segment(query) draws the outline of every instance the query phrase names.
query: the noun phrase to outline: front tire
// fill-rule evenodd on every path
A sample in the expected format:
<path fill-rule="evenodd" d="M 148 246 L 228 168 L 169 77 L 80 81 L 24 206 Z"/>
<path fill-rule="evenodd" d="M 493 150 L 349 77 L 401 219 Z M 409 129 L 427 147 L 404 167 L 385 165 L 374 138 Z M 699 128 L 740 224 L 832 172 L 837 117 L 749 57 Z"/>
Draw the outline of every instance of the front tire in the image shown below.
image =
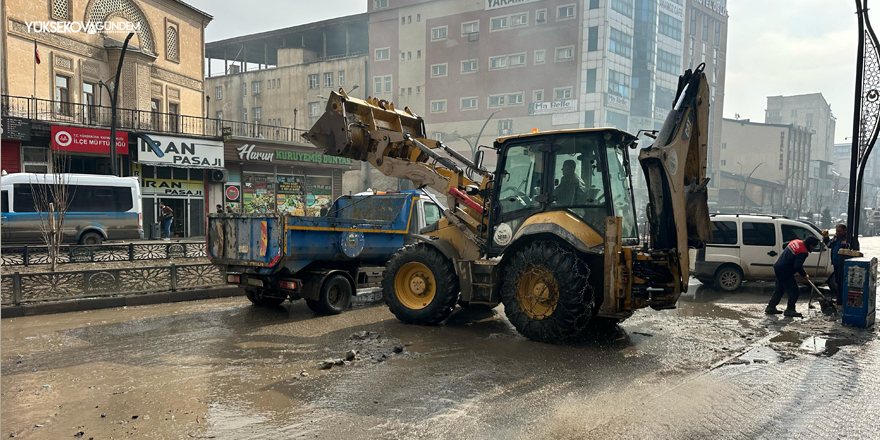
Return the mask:
<path fill-rule="evenodd" d="M 738 268 L 730 266 L 720 268 L 716 273 L 714 280 L 714 285 L 721 290 L 725 292 L 733 292 L 740 288 L 743 282 L 743 274 Z"/>
<path fill-rule="evenodd" d="M 589 281 L 590 271 L 584 261 L 568 246 L 551 241 L 537 241 L 517 250 L 504 269 L 501 290 L 501 296 L 507 317 L 520 333 L 532 340 L 543 342 L 565 342 L 580 337 L 591 321 L 594 307 L 594 296 Z"/>
<path fill-rule="evenodd" d="M 454 309 L 459 295 L 458 279 L 451 261 L 431 245 L 424 243 L 416 243 L 405 247 L 394 254 L 386 266 L 382 283 L 384 299 L 390 310 L 400 321 L 410 324 L 427 325 L 436 325 L 448 318 Z"/>

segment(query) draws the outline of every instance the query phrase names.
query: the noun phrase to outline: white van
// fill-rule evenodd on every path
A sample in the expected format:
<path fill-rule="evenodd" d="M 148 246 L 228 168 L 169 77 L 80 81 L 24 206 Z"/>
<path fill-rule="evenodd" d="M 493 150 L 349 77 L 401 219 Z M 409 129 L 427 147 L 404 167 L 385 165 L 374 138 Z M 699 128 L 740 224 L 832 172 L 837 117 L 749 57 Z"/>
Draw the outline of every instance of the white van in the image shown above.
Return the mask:
<path fill-rule="evenodd" d="M 704 284 L 713 284 L 722 291 L 733 291 L 738 289 L 745 280 L 775 280 L 773 265 L 782 251 L 784 243 L 794 239 L 803 240 L 812 235 L 821 240 L 817 249 L 810 253 L 804 265 L 805 270 L 811 278 L 823 281 L 829 277 L 833 271 L 829 249 L 821 243 L 822 238 L 820 229 L 811 223 L 778 216 L 760 215 L 711 215 L 712 237 L 705 247 L 697 252 L 692 275 Z"/>
<path fill-rule="evenodd" d="M 40 218 L 33 195 L 34 186 L 63 182 L 69 185 L 70 201 L 64 221 L 64 240 L 81 244 L 94 245 L 101 244 L 103 240 L 143 239 L 143 219 L 140 186 L 137 178 L 79 174 L 63 174 L 57 179 L 51 174 L 15 173 L 0 177 L 0 199 L 2 206 L 2 243 L 31 244 L 43 244 L 40 226 Z"/>

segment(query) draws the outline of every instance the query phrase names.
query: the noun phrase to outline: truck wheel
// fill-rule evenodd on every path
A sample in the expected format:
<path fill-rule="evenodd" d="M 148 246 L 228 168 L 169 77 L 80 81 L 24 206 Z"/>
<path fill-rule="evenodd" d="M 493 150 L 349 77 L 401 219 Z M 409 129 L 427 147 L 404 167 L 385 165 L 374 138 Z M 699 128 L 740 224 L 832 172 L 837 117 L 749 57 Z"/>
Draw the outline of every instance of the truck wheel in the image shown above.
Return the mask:
<path fill-rule="evenodd" d="M 319 300 L 307 300 L 307 304 L 309 308 L 317 313 L 327 315 L 333 315 L 340 314 L 350 306 L 352 299 L 352 289 L 351 285 L 346 277 L 340 274 L 336 274 L 326 278 L 321 287 Z"/>
<path fill-rule="evenodd" d="M 100 233 L 94 232 L 86 232 L 80 237 L 79 244 L 84 245 L 102 245 L 103 238 Z"/>
<path fill-rule="evenodd" d="M 382 283 L 384 299 L 390 310 L 400 321 L 411 324 L 428 325 L 436 325 L 448 318 L 454 309 L 458 299 L 459 287 L 452 263 L 432 246 L 424 243 L 416 243 L 405 247 L 394 254 L 386 266 Z"/>
<path fill-rule="evenodd" d="M 731 292 L 739 289 L 743 281 L 743 274 L 738 268 L 731 266 L 719 268 L 715 275 L 714 282 L 716 287 L 725 292 Z"/>
<path fill-rule="evenodd" d="M 593 292 L 589 282 L 590 270 L 571 248 L 552 241 L 536 241 L 517 251 L 504 269 L 501 290 L 501 296 L 508 319 L 519 332 L 530 339 L 542 342 L 563 342 L 580 336 L 591 320 L 594 303 Z"/>
<path fill-rule="evenodd" d="M 247 297 L 254 305 L 264 307 L 271 307 L 278 306 L 284 302 L 287 298 L 272 297 L 268 297 L 263 295 L 261 291 L 250 289 L 245 290 Z"/>

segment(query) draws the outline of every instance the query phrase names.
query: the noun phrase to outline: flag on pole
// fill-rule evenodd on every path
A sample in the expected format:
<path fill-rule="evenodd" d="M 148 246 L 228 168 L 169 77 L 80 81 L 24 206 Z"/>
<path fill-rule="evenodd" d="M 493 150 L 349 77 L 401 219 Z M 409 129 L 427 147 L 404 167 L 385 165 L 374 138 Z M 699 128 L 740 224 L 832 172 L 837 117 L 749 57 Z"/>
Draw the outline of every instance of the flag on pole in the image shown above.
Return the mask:
<path fill-rule="evenodd" d="M 34 44 L 34 55 L 36 64 L 40 64 L 41 62 L 40 53 L 39 53 L 37 45 L 37 41 L 35 39 Z"/>

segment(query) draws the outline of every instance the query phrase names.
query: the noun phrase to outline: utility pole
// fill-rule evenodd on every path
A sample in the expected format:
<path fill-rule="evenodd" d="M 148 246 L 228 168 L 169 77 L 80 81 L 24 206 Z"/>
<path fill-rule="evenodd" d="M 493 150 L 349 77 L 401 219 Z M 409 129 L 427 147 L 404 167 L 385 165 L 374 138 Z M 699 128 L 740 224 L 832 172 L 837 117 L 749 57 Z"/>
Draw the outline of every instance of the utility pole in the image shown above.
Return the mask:
<path fill-rule="evenodd" d="M 758 168 L 759 167 L 765 163 L 761 162 L 753 169 L 747 177 L 744 182 L 744 186 L 742 194 L 742 209 L 744 213 L 745 211 L 746 190 L 749 181 L 752 175 Z"/>
<path fill-rule="evenodd" d="M 114 86 L 111 95 L 111 114 L 110 145 L 111 173 L 114 176 L 119 176 L 118 163 L 118 155 L 116 145 L 117 110 L 118 96 L 120 86 L 119 85 L 124 58 L 131 38 L 136 34 L 132 31 L 126 38 L 123 44 L 116 72 Z"/>

